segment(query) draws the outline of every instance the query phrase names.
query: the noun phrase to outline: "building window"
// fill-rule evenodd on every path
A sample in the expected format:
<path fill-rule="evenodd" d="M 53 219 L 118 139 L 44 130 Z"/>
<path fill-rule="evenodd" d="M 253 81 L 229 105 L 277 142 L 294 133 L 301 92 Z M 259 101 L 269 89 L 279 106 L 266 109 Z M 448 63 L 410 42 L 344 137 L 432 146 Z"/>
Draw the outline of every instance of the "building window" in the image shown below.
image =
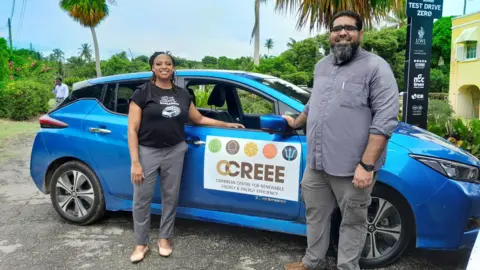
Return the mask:
<path fill-rule="evenodd" d="M 467 41 L 465 46 L 466 52 L 466 59 L 476 59 L 477 57 L 477 42 L 473 41 L 474 42 L 470 41 L 468 43 Z"/>

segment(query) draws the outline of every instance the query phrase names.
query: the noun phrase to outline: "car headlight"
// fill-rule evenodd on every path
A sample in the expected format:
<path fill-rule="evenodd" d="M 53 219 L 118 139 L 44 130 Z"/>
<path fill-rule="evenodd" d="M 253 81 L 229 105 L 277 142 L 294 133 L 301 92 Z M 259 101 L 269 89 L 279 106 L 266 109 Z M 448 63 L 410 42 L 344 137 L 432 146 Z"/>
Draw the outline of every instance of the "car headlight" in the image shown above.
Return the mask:
<path fill-rule="evenodd" d="M 479 176 L 479 170 L 477 167 L 457 162 L 436 158 L 423 156 L 411 155 L 412 157 L 433 169 L 445 176 L 454 180 L 465 181 L 477 183 L 480 183 Z"/>

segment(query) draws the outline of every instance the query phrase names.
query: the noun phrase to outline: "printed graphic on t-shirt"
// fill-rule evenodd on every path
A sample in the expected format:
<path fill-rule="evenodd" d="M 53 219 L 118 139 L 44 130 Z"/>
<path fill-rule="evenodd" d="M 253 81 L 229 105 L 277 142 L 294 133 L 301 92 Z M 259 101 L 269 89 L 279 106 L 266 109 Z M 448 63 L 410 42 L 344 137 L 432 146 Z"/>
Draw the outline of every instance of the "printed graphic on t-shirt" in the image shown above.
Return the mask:
<path fill-rule="evenodd" d="M 166 96 L 165 96 L 161 98 L 159 102 L 162 105 L 167 105 L 167 107 L 163 109 L 162 114 L 163 117 L 170 118 L 178 116 L 181 112 L 181 110 L 179 106 L 179 104 L 175 99 L 174 97 Z"/>
<path fill-rule="evenodd" d="M 165 118 L 170 118 L 178 116 L 180 114 L 181 110 L 178 106 L 167 106 L 162 112 L 162 116 L 167 117 Z"/>
<path fill-rule="evenodd" d="M 175 99 L 174 97 L 167 96 L 163 96 L 159 102 L 162 105 L 176 105 L 178 106 L 179 104 Z"/>

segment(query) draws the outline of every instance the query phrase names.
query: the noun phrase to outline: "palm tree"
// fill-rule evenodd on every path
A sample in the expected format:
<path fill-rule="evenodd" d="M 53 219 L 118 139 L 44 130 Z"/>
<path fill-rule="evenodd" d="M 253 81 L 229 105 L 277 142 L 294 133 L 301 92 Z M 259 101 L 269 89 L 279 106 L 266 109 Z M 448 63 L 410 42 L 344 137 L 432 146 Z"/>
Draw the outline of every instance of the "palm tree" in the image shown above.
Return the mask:
<path fill-rule="evenodd" d="M 84 45 L 83 43 L 79 49 L 80 50 L 79 53 L 80 58 L 82 58 L 89 62 L 91 61 L 92 53 L 92 52 L 91 48 L 89 44 L 85 43 Z"/>
<path fill-rule="evenodd" d="M 94 46 L 95 50 L 96 64 L 97 77 L 101 77 L 100 59 L 98 43 L 96 34 L 95 29 L 103 19 L 107 17 L 109 13 L 109 9 L 106 0 L 60 0 L 60 6 L 64 11 L 68 12 L 71 17 L 75 20 L 79 22 L 82 26 L 90 28 L 92 33 Z M 114 0 L 109 0 L 111 4 L 114 3 Z"/>
<path fill-rule="evenodd" d="M 54 49 L 52 54 L 50 56 L 51 60 L 57 61 L 58 63 L 58 74 L 60 75 L 64 75 L 63 63 L 64 57 L 64 52 L 60 49 L 56 48 L 58 49 Z"/>
<path fill-rule="evenodd" d="M 252 30 L 251 37 L 255 39 L 254 44 L 254 64 L 258 66 L 260 61 L 260 51 L 259 53 L 260 47 L 260 4 L 266 2 L 266 0 L 254 0 L 255 2 L 255 22 L 254 26 Z"/>
<path fill-rule="evenodd" d="M 60 48 L 59 50 L 58 48 L 53 50 L 52 56 L 55 61 L 62 62 L 62 61 L 64 58 L 64 53 Z"/>
<path fill-rule="evenodd" d="M 290 41 L 287 43 L 287 47 L 290 48 L 294 47 L 293 46 L 297 41 L 295 39 L 291 38 L 290 37 Z"/>
<path fill-rule="evenodd" d="M 319 30 L 324 27 L 328 29 L 331 20 L 335 14 L 343 10 L 351 10 L 357 12 L 363 19 L 366 27 L 370 27 L 374 21 L 378 22 L 379 20 L 388 16 L 391 11 L 405 14 L 406 0 L 339 0 L 335 1 L 327 0 L 276 0 L 275 10 L 290 10 L 290 12 L 295 12 L 299 14 L 299 17 L 297 23 L 297 28 L 302 28 L 308 23 L 310 23 L 309 27 L 311 32 L 316 26 Z"/>
<path fill-rule="evenodd" d="M 273 39 L 269 38 L 270 39 L 267 39 L 265 43 L 265 47 L 266 47 L 268 51 L 268 55 L 269 55 L 269 51 L 274 47 L 274 44 Z"/>

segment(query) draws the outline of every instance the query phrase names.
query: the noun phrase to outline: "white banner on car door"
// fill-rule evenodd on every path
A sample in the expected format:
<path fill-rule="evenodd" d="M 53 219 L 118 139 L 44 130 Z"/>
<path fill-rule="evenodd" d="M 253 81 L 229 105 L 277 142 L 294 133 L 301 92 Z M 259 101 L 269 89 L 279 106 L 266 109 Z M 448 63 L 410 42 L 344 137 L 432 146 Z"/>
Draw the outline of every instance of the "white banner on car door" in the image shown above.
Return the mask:
<path fill-rule="evenodd" d="M 294 201 L 298 201 L 299 183 L 299 174 L 301 155 L 301 145 L 298 143 L 287 143 L 225 137 L 207 136 L 204 162 L 204 188 L 208 189 L 267 197 Z"/>

